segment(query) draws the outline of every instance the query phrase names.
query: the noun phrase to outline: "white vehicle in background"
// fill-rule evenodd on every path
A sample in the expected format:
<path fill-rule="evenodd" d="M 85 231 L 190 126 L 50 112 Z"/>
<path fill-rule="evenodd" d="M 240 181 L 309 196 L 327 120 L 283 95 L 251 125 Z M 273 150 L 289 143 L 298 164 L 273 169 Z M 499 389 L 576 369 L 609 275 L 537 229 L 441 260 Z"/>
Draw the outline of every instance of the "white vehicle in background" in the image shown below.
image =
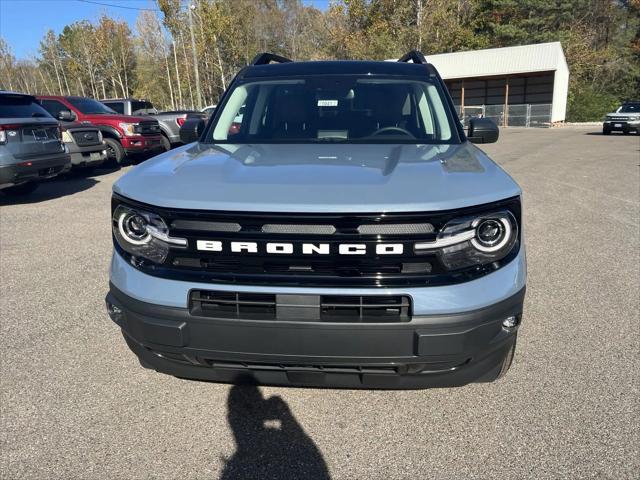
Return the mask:
<path fill-rule="evenodd" d="M 603 124 L 603 135 L 609 135 L 613 131 L 620 131 L 624 134 L 628 134 L 632 131 L 636 131 L 636 134 L 640 134 L 640 101 L 628 101 L 630 102 L 625 102 L 613 113 L 608 113 L 605 118 Z"/>
<path fill-rule="evenodd" d="M 217 106 L 218 105 L 209 105 L 202 109 L 201 112 L 206 114 L 207 117 L 210 117 L 214 112 Z"/>

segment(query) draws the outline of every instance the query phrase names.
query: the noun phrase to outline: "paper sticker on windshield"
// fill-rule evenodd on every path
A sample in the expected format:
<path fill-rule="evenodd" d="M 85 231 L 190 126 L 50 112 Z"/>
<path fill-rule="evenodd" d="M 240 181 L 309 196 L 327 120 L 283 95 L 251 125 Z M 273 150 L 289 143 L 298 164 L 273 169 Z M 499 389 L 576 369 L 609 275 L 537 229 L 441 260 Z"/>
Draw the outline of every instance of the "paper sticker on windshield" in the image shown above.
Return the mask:
<path fill-rule="evenodd" d="M 319 107 L 333 107 L 338 106 L 338 100 L 318 100 L 317 105 Z"/>

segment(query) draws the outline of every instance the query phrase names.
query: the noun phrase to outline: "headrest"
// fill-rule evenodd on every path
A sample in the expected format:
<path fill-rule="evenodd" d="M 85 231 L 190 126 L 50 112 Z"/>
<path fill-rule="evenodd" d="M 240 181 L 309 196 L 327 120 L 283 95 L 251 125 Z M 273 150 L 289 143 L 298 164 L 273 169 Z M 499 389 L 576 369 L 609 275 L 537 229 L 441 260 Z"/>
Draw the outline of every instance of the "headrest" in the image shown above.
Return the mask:
<path fill-rule="evenodd" d="M 298 93 L 289 93 L 279 98 L 276 107 L 276 123 L 279 124 L 286 123 L 292 125 L 301 124 L 307 121 L 307 112 L 305 108 L 305 95 Z"/>

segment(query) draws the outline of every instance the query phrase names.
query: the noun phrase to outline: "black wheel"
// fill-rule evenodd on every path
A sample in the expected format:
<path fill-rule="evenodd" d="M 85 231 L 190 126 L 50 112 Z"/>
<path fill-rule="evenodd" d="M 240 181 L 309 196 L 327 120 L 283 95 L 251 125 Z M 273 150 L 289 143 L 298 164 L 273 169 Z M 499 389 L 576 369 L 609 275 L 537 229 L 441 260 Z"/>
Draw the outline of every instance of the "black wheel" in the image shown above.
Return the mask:
<path fill-rule="evenodd" d="M 17 196 L 27 195 L 33 192 L 38 188 L 39 184 L 35 182 L 29 182 L 3 189 L 2 192 L 8 195 Z"/>
<path fill-rule="evenodd" d="M 169 151 L 171 148 L 171 144 L 167 137 L 163 135 L 162 136 L 162 146 L 164 150 L 165 151 Z"/>
<path fill-rule="evenodd" d="M 125 152 L 122 146 L 116 139 L 110 138 L 103 138 L 106 145 L 107 155 L 107 160 L 111 163 L 119 165 L 123 163 L 125 156 Z"/>
<path fill-rule="evenodd" d="M 603 132 L 602 130 L 603 135 L 609 135 L 611 134 L 611 130 L 607 128 L 603 128 Z"/>

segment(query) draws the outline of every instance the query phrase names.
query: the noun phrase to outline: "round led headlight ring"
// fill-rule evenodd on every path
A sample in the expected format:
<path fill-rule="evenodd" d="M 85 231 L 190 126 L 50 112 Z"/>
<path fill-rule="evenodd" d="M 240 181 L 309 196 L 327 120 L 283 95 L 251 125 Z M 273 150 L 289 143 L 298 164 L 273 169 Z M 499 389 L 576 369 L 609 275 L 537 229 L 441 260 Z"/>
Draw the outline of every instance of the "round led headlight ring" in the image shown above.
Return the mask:
<path fill-rule="evenodd" d="M 144 245 L 150 241 L 151 237 L 147 229 L 147 220 L 142 216 L 134 212 L 128 211 L 121 214 L 118 220 L 118 228 L 120 233 L 126 241 L 134 245 Z"/>
<path fill-rule="evenodd" d="M 488 218 L 477 220 L 475 226 L 476 235 L 471 241 L 472 245 L 481 252 L 495 252 L 501 249 L 510 241 L 513 231 L 512 225 L 508 218 L 504 217 L 499 217 L 495 218 Z"/>

